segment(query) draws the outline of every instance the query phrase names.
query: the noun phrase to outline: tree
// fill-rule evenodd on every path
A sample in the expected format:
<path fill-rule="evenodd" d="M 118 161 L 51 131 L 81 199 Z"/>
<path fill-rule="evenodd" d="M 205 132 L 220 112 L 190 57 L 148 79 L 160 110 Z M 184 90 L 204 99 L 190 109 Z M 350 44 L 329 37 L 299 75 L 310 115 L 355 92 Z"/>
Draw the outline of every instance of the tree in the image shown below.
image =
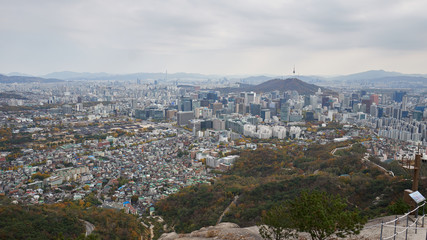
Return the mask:
<path fill-rule="evenodd" d="M 263 215 L 260 224 L 258 224 L 259 228 L 259 232 L 262 238 L 266 239 L 275 240 L 288 239 L 292 237 L 296 237 L 297 235 L 293 228 L 291 219 L 288 211 L 284 205 L 280 205 L 275 207 L 274 207 L 264 214 Z"/>
<path fill-rule="evenodd" d="M 137 203 L 139 198 L 138 195 L 133 195 L 131 198 L 131 202 L 133 205 Z"/>
<path fill-rule="evenodd" d="M 405 214 L 410 208 L 410 206 L 401 199 L 400 199 L 395 202 L 387 207 L 390 213 L 393 214 Z"/>
<path fill-rule="evenodd" d="M 177 153 L 177 157 L 180 158 L 183 156 L 183 153 L 181 149 L 179 149 Z"/>
<path fill-rule="evenodd" d="M 47 178 L 51 176 L 48 174 L 44 174 L 39 172 L 35 172 L 37 173 L 32 174 L 31 179 L 35 180 L 33 179 L 40 180 L 45 180 L 43 179 Z"/>
<path fill-rule="evenodd" d="M 88 205 L 93 205 L 98 206 L 102 204 L 102 203 L 103 202 L 99 201 L 94 192 L 92 192 L 86 196 L 84 200 L 86 201 L 84 202 L 91 203 Z"/>
<path fill-rule="evenodd" d="M 358 209 L 353 210 L 349 210 L 346 203 L 344 201 L 339 195 L 330 195 L 324 192 L 315 192 L 302 192 L 300 196 L 291 201 L 287 204 L 290 216 L 296 230 L 300 232 L 308 232 L 311 236 L 313 240 L 321 240 L 326 239 L 333 234 L 339 237 L 344 237 L 353 234 L 359 234 L 361 230 L 366 222 L 366 218 L 360 216 Z"/>

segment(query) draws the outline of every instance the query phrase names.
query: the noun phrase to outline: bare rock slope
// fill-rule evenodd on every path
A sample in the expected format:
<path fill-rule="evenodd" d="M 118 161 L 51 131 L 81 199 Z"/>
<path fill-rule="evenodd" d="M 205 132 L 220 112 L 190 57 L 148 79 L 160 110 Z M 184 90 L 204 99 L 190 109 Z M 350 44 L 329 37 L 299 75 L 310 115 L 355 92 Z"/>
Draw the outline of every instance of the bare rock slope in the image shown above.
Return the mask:
<path fill-rule="evenodd" d="M 188 234 L 166 233 L 159 238 L 161 240 L 170 240 L 174 239 L 187 240 L 223 239 L 234 240 L 262 240 L 257 228 L 259 227 L 255 226 L 244 228 L 240 228 L 237 224 L 231 223 L 221 223 L 215 226 L 205 227 Z M 331 239 L 366 240 L 380 239 L 381 233 L 381 222 L 387 222 L 393 220 L 396 216 L 389 216 L 375 219 L 369 221 L 359 235 L 355 236 L 350 236 L 346 238 L 337 238 L 332 237 Z M 416 240 L 426 239 L 427 233 L 427 224 L 423 225 L 421 218 L 416 228 L 414 222 L 409 222 L 409 225 L 413 225 L 408 230 L 407 239 Z M 405 226 L 406 228 L 406 221 L 402 220 L 397 222 L 396 230 L 397 234 L 396 239 L 405 239 L 406 235 Z M 383 239 L 393 239 L 394 231 L 394 224 L 384 226 L 382 233 Z M 300 233 L 299 240 L 304 240 L 311 239 L 308 233 Z"/>
<path fill-rule="evenodd" d="M 231 223 L 220 223 L 219 225 L 213 226 L 201 228 L 201 229 L 188 234 L 184 234 L 170 233 L 164 234 L 158 239 L 162 240 L 166 240 L 179 239 L 184 240 L 188 239 L 188 240 L 219 239 L 223 239 L 236 240 L 240 239 L 251 240 L 262 240 L 262 239 L 258 232 L 258 228 L 256 226 L 247 228 L 240 228 L 237 224 Z"/>

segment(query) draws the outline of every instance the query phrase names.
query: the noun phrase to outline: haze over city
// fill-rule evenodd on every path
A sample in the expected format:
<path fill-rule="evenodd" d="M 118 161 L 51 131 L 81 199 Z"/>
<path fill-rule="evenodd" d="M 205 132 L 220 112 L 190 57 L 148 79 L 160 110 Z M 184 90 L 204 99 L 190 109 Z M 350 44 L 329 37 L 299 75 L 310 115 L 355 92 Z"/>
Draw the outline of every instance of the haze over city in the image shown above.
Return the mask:
<path fill-rule="evenodd" d="M 346 74 L 376 69 L 406 73 L 427 73 L 425 68 L 427 33 L 426 17 L 427 2 L 419 0 L 411 1 L 222 1 L 0 1 L 0 30 L 0 73 L 18 72 L 27 74 L 40 75 L 60 71 L 126 73 L 139 72 L 194 72 L 209 74 L 290 74 L 294 65 L 298 66 L 297 73 L 305 75 L 327 75 Z"/>
<path fill-rule="evenodd" d="M 164 0 L 160 1 L 134 0 L 12 1 L 0 0 L 0 239 L 72 239 L 76 240 L 141 239 L 161 240 L 184 239 L 251 239 L 255 240 L 288 239 L 403 239 L 420 240 L 426 238 L 427 154 L 427 1 L 415 0 L 372 1 L 304 0 L 235 1 L 215 0 Z"/>

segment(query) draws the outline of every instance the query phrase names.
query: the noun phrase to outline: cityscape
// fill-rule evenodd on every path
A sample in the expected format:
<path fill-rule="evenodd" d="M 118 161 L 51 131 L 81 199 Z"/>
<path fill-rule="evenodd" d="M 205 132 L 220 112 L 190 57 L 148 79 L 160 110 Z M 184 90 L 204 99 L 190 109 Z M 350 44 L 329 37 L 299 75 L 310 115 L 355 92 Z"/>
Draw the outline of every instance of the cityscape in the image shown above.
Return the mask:
<path fill-rule="evenodd" d="M 95 0 L 39 1 L 0 1 L 0 239 L 101 240 L 131 239 L 166 240 L 180 239 L 315 240 L 426 239 L 427 153 L 427 24 L 427 1 L 418 0 L 374 1 L 278 1 L 240 1 L 145 0 L 99 1 Z"/>
<path fill-rule="evenodd" d="M 139 79 L 132 81 L 69 81 L 50 83 L 37 82 L 23 83 L 2 83 L 1 112 L 2 140 L 0 194 L 9 197 L 16 204 L 51 204 L 69 200 L 76 201 L 85 199 L 105 208 L 124 209 L 127 213 L 141 215 L 155 213 L 157 201 L 163 199 L 185 187 L 197 184 L 210 184 L 218 175 L 231 169 L 239 151 L 274 144 L 268 141 L 290 142 L 301 146 L 345 142 L 362 138 L 368 154 L 379 159 L 383 163 L 393 162 L 414 161 L 416 153 L 422 153 L 426 162 L 427 134 L 427 100 L 424 89 L 409 89 L 405 90 L 364 88 L 328 89 L 318 86 L 316 91 L 307 88 L 313 86 L 296 78 L 269 80 L 254 88 L 273 82 L 285 82 L 290 89 L 295 82 L 302 84 L 299 90 L 277 90 L 265 92 L 249 91 L 239 91 L 238 83 L 216 84 L 217 89 L 198 81 L 192 84 L 178 85 L 176 80 L 166 82 L 161 79 L 145 83 Z M 230 87 L 235 87 L 236 91 L 230 91 Z"/>

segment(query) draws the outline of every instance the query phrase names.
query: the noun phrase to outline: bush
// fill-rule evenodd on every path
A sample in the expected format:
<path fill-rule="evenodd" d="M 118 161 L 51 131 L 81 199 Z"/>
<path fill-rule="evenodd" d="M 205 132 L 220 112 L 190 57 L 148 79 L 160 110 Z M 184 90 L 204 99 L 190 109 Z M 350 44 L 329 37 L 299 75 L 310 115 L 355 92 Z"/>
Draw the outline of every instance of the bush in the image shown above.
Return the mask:
<path fill-rule="evenodd" d="M 409 211 L 410 207 L 410 206 L 401 199 L 398 200 L 387 207 L 390 214 L 396 215 L 400 214 L 404 214 Z"/>

